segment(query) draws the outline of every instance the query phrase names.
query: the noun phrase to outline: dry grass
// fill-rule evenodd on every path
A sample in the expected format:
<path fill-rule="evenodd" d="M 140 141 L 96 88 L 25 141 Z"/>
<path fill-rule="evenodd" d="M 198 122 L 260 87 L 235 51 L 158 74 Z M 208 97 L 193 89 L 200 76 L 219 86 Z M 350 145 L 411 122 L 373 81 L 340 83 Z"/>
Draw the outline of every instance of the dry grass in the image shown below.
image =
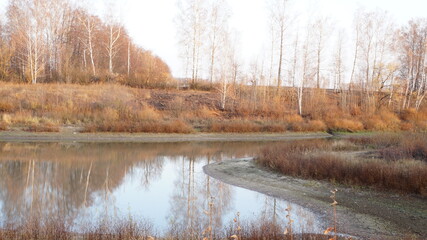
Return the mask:
<path fill-rule="evenodd" d="M 362 123 L 356 119 L 329 118 L 326 122 L 329 128 L 330 129 L 334 131 L 338 131 L 355 132 L 360 131 L 364 129 L 364 127 Z"/>
<path fill-rule="evenodd" d="M 52 218 L 45 220 L 41 220 L 38 218 L 31 218 L 24 223 L 14 226 L 8 226 L 4 229 L 0 231 L 0 240 L 71 240 L 75 239 L 86 240 L 142 240 L 165 239 L 187 240 L 192 235 L 183 230 L 172 235 L 162 236 L 157 236 L 154 231 L 151 223 L 145 220 L 137 221 L 129 218 L 125 219 L 107 220 L 104 219 L 87 224 L 87 226 L 78 233 L 70 231 L 72 226 L 60 218 Z M 304 240 L 326 240 L 332 237 L 328 235 L 308 233 L 290 234 L 283 234 L 284 228 L 271 220 L 261 219 L 252 221 L 244 221 L 239 225 L 238 234 L 236 234 L 236 228 L 234 222 L 227 225 L 222 229 L 212 234 L 212 239 L 237 239 L 232 237 L 233 235 L 238 236 L 238 240 L 281 240 L 285 239 Z M 342 240 L 347 238 L 340 237 L 336 239 Z M 197 239 L 194 235 L 193 239 Z"/>
<path fill-rule="evenodd" d="M 223 121 L 215 121 L 210 123 L 205 131 L 208 132 L 219 132 L 240 133 L 263 132 L 273 133 L 280 132 L 286 132 L 287 128 L 285 123 L 277 123 L 266 121 L 231 120 L 227 120 Z"/>
<path fill-rule="evenodd" d="M 157 129 L 161 132 L 177 132 L 178 121 L 195 129 L 210 132 L 273 132 L 296 131 L 304 132 L 321 131 L 344 131 L 355 132 L 364 130 L 387 131 L 391 130 L 420 131 L 427 131 L 427 110 L 418 112 L 412 109 L 406 110 L 399 114 L 386 110 L 370 111 L 366 113 L 359 108 L 353 107 L 351 111 L 346 111 L 338 107 L 336 100 L 332 93 L 316 92 L 309 94 L 304 109 L 306 113 L 302 116 L 295 113 L 294 90 L 284 88 L 282 93 L 278 96 L 274 96 L 275 89 L 261 89 L 272 96 L 266 95 L 254 100 L 253 95 L 253 89 L 246 86 L 235 86 L 231 89 L 225 110 L 220 109 L 219 96 L 215 90 L 205 91 L 191 90 L 187 91 L 155 89 L 151 90 L 133 88 L 117 84 L 96 84 L 88 85 L 66 84 L 38 84 L 34 85 L 4 83 L 0 84 L 0 114 L 2 118 L 0 130 L 13 129 L 20 129 L 30 131 L 59 131 L 63 125 L 73 125 L 85 128 L 89 132 L 100 131 L 153 132 Z M 187 128 L 181 132 L 192 132 Z M 327 106 L 321 109 L 318 105 Z M 43 121 L 51 123 L 44 125 Z M 173 126 L 166 127 L 167 123 Z"/>
<path fill-rule="evenodd" d="M 366 148 L 373 148 L 378 150 L 378 152 L 383 159 L 390 161 L 395 161 L 403 159 L 414 159 L 423 161 L 427 163 L 427 134 L 417 133 L 419 134 L 386 134 L 376 135 L 372 137 L 368 137 L 350 138 L 349 140 L 354 143 L 364 146 Z"/>
<path fill-rule="evenodd" d="M 152 225 L 146 221 L 137 221 L 130 219 L 104 220 L 100 220 L 97 222 L 88 224 L 80 233 L 75 233 L 71 231 L 71 225 L 66 222 L 63 218 L 53 218 L 43 219 L 32 217 L 25 222 L 14 226 L 7 226 L 6 229 L 0 230 L 0 240 L 71 240 L 75 239 L 90 240 L 120 240 L 143 239 L 149 239 L 153 234 Z"/>
<path fill-rule="evenodd" d="M 308 141 L 303 141 L 288 143 L 280 147 L 265 148 L 257 159 L 258 163 L 287 175 L 304 178 L 320 180 L 327 180 L 353 185 L 372 186 L 380 189 L 395 190 L 402 192 L 427 195 L 427 160 L 427 142 L 425 136 L 410 135 L 399 138 L 393 138 L 386 135 L 369 138 L 363 138 L 351 139 L 350 141 L 361 147 L 371 147 L 379 153 L 380 158 L 374 159 L 354 159 L 350 160 L 336 154 L 324 153 L 335 149 L 332 142 L 324 140 Z"/>
<path fill-rule="evenodd" d="M 132 122 L 112 121 L 106 121 L 95 124 L 89 124 L 85 127 L 84 132 L 116 132 L 139 133 L 143 132 L 148 133 L 190 133 L 194 131 L 193 128 L 186 123 L 180 120 L 174 120 L 172 121 L 159 121 L 161 122 L 153 121 Z"/>
<path fill-rule="evenodd" d="M 238 133 L 257 132 L 261 132 L 263 128 L 259 125 L 252 122 L 246 121 L 240 121 L 236 120 L 238 121 L 222 121 L 214 122 L 209 126 L 207 131 L 210 132 L 231 132 Z"/>
<path fill-rule="evenodd" d="M 1 121 L 0 122 L 0 131 L 4 131 L 8 130 L 8 123 Z"/>

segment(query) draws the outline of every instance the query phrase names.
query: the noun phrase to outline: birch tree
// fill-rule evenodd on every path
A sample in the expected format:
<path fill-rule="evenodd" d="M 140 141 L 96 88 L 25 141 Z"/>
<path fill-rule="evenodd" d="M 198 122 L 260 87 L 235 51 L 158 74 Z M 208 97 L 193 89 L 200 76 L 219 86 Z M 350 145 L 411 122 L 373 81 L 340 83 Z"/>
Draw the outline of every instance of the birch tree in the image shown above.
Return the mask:
<path fill-rule="evenodd" d="M 427 19 L 421 19 L 423 20 L 410 21 L 408 25 L 402 28 L 399 32 L 398 38 L 399 42 L 400 66 L 400 77 L 405 80 L 404 87 L 402 109 L 407 109 L 411 107 L 418 109 L 425 98 L 427 88 L 426 84 L 426 70 L 427 66 L 426 62 L 427 42 Z M 415 103 L 412 103 L 412 98 L 415 97 Z"/>
<path fill-rule="evenodd" d="M 230 15 L 229 15 L 227 6 L 225 0 L 215 0 L 217 1 L 212 1 L 209 10 L 208 28 L 209 44 L 209 56 L 210 60 L 209 75 L 209 79 L 212 84 L 215 80 L 214 78 L 215 74 L 214 73 L 217 60 L 218 48 L 221 44 L 221 38 L 223 38 L 223 35 L 226 35 L 226 29 Z"/>
<path fill-rule="evenodd" d="M 112 0 L 107 0 L 106 23 L 108 31 L 108 41 L 106 47 L 108 58 L 108 66 L 109 74 L 114 74 L 114 60 L 118 52 L 119 48 L 119 40 L 122 34 L 122 27 L 120 22 L 118 18 L 120 14 L 119 8 L 110 1 Z"/>
<path fill-rule="evenodd" d="M 94 45 L 94 38 L 95 32 L 97 29 L 98 22 L 97 22 L 95 17 L 90 15 L 86 12 L 83 10 L 79 12 L 78 18 L 85 31 L 84 37 L 80 39 L 85 48 L 84 54 L 83 55 L 85 67 L 86 67 L 86 52 L 87 50 L 90 60 L 90 62 L 93 76 L 97 75 L 95 60 Z"/>
<path fill-rule="evenodd" d="M 54 78 L 53 73 L 57 76 L 61 75 L 61 67 L 64 55 L 63 54 L 64 49 L 66 46 L 67 39 L 69 36 L 72 19 L 71 12 L 71 7 L 68 0 L 44 0 L 45 4 L 44 8 L 45 14 L 45 28 L 46 47 L 47 45 L 46 54 L 47 54 L 46 61 L 46 67 L 51 80 Z"/>
<path fill-rule="evenodd" d="M 178 0 L 179 14 L 177 17 L 178 33 L 179 42 L 185 57 L 188 61 L 188 67 L 191 74 L 190 79 L 193 86 L 195 85 L 199 78 L 201 61 L 202 49 L 204 41 L 206 25 L 206 17 L 207 13 L 205 0 Z"/>
<path fill-rule="evenodd" d="M 352 64 L 352 68 L 349 81 L 349 89 L 347 90 L 351 91 L 354 80 L 356 68 L 357 61 L 359 56 L 360 43 L 361 39 L 361 27 L 362 15 L 363 11 L 362 9 L 358 9 L 355 14 L 353 22 L 354 30 L 353 28 L 354 38 L 354 51 Z"/>
<path fill-rule="evenodd" d="M 44 6 L 45 1 L 41 0 L 11 0 L 7 13 L 9 22 L 11 39 L 18 47 L 18 59 L 22 62 L 21 71 L 28 76 L 29 80 L 32 84 L 36 84 L 40 75 L 44 69 L 44 50 L 45 52 L 44 32 L 45 20 L 44 16 L 45 4 Z"/>
<path fill-rule="evenodd" d="M 342 89 L 342 85 L 343 75 L 345 71 L 344 64 L 344 45 L 343 47 L 345 34 L 344 30 L 342 30 L 338 32 L 336 43 L 335 45 L 336 47 L 334 55 L 334 76 L 335 74 L 334 83 L 334 90 L 337 91 Z"/>
<path fill-rule="evenodd" d="M 311 65 L 312 65 L 311 61 L 312 49 L 310 48 L 311 42 L 310 43 L 311 36 L 311 32 L 309 28 L 306 33 L 305 40 L 302 47 L 301 71 L 300 76 L 300 82 L 298 88 L 297 96 L 298 100 L 298 111 L 299 115 L 303 116 L 303 96 L 305 87 L 307 82 L 311 79 L 313 75 L 311 72 Z"/>
<path fill-rule="evenodd" d="M 329 24 L 329 19 L 325 17 L 319 17 L 315 22 L 313 27 L 314 27 L 315 36 L 316 40 L 316 87 L 318 90 L 321 86 L 321 73 L 322 67 L 321 67 L 323 59 L 323 52 L 325 44 L 332 27 Z"/>
<path fill-rule="evenodd" d="M 287 11 L 287 0 L 273 0 L 271 7 L 271 18 L 274 26 L 275 36 L 278 40 L 278 49 L 279 53 L 278 57 L 277 82 L 277 94 L 279 91 L 279 89 L 282 85 L 282 76 L 284 56 L 284 49 L 285 33 L 287 26 L 286 9 Z"/>
<path fill-rule="evenodd" d="M 220 82 L 220 87 L 219 91 L 221 96 L 221 104 L 220 108 L 225 111 L 229 89 L 232 83 L 236 84 L 239 63 L 238 62 L 236 51 L 237 45 L 237 39 L 234 39 L 231 32 L 226 32 L 222 36 L 222 41 L 220 42 L 222 47 L 220 52 L 219 52 L 221 59 L 220 69 L 218 73 L 219 78 Z"/>

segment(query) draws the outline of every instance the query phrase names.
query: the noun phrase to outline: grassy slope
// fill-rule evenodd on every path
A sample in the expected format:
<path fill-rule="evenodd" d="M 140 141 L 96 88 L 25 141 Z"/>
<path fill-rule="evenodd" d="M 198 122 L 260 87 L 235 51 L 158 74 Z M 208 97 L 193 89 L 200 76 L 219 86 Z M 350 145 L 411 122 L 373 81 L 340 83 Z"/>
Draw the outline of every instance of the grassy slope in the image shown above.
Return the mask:
<path fill-rule="evenodd" d="M 351 115 L 329 109 L 322 113 L 316 115 L 309 113 L 303 118 L 288 109 L 283 110 L 278 107 L 282 103 L 257 103 L 256 105 L 236 97 L 230 97 L 226 110 L 221 111 L 219 107 L 219 94 L 215 92 L 167 90 L 152 90 L 131 88 L 126 86 L 109 84 L 90 85 L 50 84 L 24 85 L 1 83 L 0 88 L 0 130 L 15 129 L 38 132 L 59 132 L 62 126 L 71 125 L 78 127 L 84 132 L 143 132 L 166 133 L 219 132 L 273 132 L 296 131 L 325 131 L 329 129 L 349 131 L 378 130 L 410 130 L 414 128 L 427 129 L 427 114 L 418 114 L 408 111 L 398 116 L 393 113 L 382 111 L 375 115 Z"/>

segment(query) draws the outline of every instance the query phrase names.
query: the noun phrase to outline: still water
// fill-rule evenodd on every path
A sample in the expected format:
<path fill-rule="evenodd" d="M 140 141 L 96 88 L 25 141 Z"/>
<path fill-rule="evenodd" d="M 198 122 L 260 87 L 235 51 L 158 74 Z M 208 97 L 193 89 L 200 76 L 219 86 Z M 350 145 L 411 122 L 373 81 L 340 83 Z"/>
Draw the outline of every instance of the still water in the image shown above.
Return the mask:
<path fill-rule="evenodd" d="M 254 156 L 261 148 L 281 143 L 261 142 L 224 143 L 152 143 L 148 144 L 136 143 L 132 144 L 126 143 L 0 143 L 0 225 L 16 224 L 34 214 L 41 217 L 60 216 L 66 219 L 77 232 L 83 226 L 89 224 L 93 219 L 123 217 L 146 220 L 161 234 L 177 228 L 191 225 L 195 229 L 205 227 L 208 221 L 213 221 L 214 228 L 221 229 L 225 226 L 229 226 L 239 212 L 241 221 L 256 221 L 271 220 L 274 216 L 278 224 L 288 224 L 286 208 L 291 207 L 294 232 L 319 232 L 320 228 L 318 219 L 309 211 L 297 205 L 289 203 L 255 192 L 225 184 L 204 174 L 202 167 L 207 164 L 237 158 Z"/>

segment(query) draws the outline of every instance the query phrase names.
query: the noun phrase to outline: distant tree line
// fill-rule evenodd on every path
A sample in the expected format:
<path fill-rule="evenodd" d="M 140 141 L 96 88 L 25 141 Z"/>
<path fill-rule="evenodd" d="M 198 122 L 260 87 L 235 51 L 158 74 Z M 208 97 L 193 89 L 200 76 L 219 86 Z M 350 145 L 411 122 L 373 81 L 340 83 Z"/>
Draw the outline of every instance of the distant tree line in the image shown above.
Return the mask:
<path fill-rule="evenodd" d="M 231 15 L 225 0 L 178 0 L 180 9 L 177 19 L 177 25 L 185 75 L 193 86 L 197 86 L 201 79 L 208 79 L 216 85 L 221 95 L 222 108 L 226 108 L 226 99 L 240 97 L 238 85 L 254 87 L 246 99 L 252 102 L 268 104 L 278 101 L 290 105 L 280 104 L 284 107 L 294 109 L 301 115 L 305 114 L 308 102 L 316 102 L 315 98 L 326 97 L 321 92 L 327 89 L 333 90 L 340 98 L 339 104 L 343 111 L 348 112 L 359 109 L 365 112 L 374 112 L 383 107 L 398 111 L 411 108 L 419 111 L 427 92 L 427 19 L 413 19 L 403 26 L 397 25 L 390 14 L 381 10 L 370 11 L 362 8 L 355 10 L 352 26 L 341 30 L 332 18 L 324 16 L 318 12 L 299 14 L 295 6 L 296 1 L 284 0 L 265 0 L 266 5 L 269 9 L 270 42 L 266 42 L 264 51 L 255 58 L 242 60 L 237 57 L 239 41 L 229 22 Z M 282 91 L 288 87 L 293 91 Z M 244 68 L 244 60 L 249 67 Z"/>
<path fill-rule="evenodd" d="M 111 16 L 104 19 L 89 13 L 84 7 L 78 7 L 69 0 L 10 0 L 7 7 L 5 20 L 0 23 L 0 80 L 4 81 L 23 82 L 36 84 L 40 82 L 85 83 L 108 81 L 118 82 L 133 86 L 167 86 L 172 80 L 169 68 L 162 60 L 134 43 L 121 23 Z"/>

